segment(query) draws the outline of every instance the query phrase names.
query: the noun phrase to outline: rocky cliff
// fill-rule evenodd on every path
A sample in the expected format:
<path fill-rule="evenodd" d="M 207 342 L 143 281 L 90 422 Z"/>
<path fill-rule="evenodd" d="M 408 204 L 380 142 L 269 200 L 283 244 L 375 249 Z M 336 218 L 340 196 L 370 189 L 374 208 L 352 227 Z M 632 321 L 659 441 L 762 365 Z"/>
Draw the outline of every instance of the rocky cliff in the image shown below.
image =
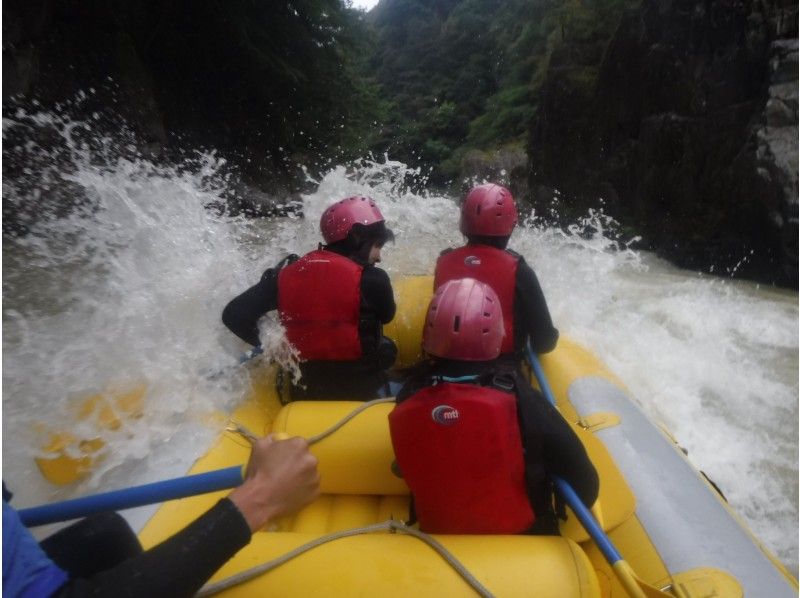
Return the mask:
<path fill-rule="evenodd" d="M 644 245 L 684 267 L 790 286 L 798 286 L 798 86 L 797 4 L 783 0 L 676 0 L 672 2 L 645 0 L 639 8 L 625 13 L 603 56 L 582 53 L 576 44 L 564 44 L 553 53 L 529 144 L 531 197 L 539 214 L 568 220 L 592 207 L 602 207 L 628 230 L 642 236 Z"/>

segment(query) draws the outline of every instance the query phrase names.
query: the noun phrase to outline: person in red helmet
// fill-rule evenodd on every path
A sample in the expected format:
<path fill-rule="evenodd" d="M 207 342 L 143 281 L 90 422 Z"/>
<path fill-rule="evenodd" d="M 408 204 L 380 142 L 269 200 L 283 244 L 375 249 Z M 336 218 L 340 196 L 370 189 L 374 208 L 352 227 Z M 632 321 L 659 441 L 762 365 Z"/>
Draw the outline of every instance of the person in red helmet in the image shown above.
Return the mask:
<path fill-rule="evenodd" d="M 382 334 L 382 327 L 394 318 L 396 307 L 388 273 L 376 267 L 384 244 L 394 238 L 375 202 L 369 197 L 353 196 L 334 203 L 322 213 L 320 227 L 325 244 L 302 257 L 292 254 L 264 273 L 258 283 L 235 298 L 223 309 L 222 322 L 235 334 L 252 345 L 259 345 L 258 321 L 267 312 L 277 310 L 289 341 L 299 353 L 301 378 L 298 386 L 292 388 L 292 397 L 317 398 L 323 395 L 330 398 L 373 398 L 387 384 L 386 371 L 394 362 L 397 350 L 393 342 Z"/>
<path fill-rule="evenodd" d="M 503 315 L 507 330 L 500 352 L 513 362 L 519 362 L 528 340 L 535 353 L 545 353 L 554 349 L 558 339 L 558 330 L 554 327 L 547 304 L 536 274 L 521 255 L 506 248 L 518 218 L 514 197 L 507 188 L 494 184 L 482 184 L 473 188 L 462 203 L 460 229 L 467 239 L 467 244 L 461 248 L 444 250 L 437 261 L 434 279 L 435 289 L 445 282 L 462 277 L 473 277 L 490 285 L 497 293 L 503 306 Z"/>
<path fill-rule="evenodd" d="M 389 416 L 390 432 L 398 469 L 412 491 L 414 512 L 423 532 L 453 534 L 558 534 L 557 510 L 561 516 L 564 510 L 554 507 L 552 475 L 567 480 L 588 507 L 597 499 L 599 484 L 597 473 L 578 437 L 557 411 L 514 369 L 499 367 L 498 360 L 504 335 L 503 312 L 498 294 L 488 285 L 470 277 L 444 282 L 437 290 L 428 308 L 423 336 L 423 348 L 430 358 L 427 368 L 407 381 L 396 397 L 396 406 Z"/>

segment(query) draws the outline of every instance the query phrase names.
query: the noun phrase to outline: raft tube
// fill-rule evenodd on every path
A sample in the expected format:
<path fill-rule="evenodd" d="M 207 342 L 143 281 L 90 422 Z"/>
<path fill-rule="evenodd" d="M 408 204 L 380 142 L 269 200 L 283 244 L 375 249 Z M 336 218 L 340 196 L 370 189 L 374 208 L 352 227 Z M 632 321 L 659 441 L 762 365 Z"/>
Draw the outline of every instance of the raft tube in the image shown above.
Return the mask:
<path fill-rule="evenodd" d="M 253 535 L 253 540 L 216 574 L 210 583 L 234 583 L 222 591 L 224 596 L 349 596 L 358 595 L 431 597 L 484 595 L 558 597 L 623 597 L 628 595 L 599 549 L 570 512 L 559 537 L 435 535 L 428 542 L 396 528 L 366 531 L 383 522 L 401 522 L 408 518 L 409 494 L 404 482 L 392 473 L 393 454 L 387 420 L 392 403 L 372 404 L 310 448 L 319 460 L 322 496 L 299 513 Z M 622 383 L 589 352 L 563 337 L 555 351 L 542 356 L 541 362 L 561 412 L 582 440 L 600 476 L 600 494 L 591 512 L 640 580 L 658 595 L 683 597 L 797 596 L 797 582 L 755 538 L 665 432 L 648 420 L 627 394 Z M 310 438 L 324 433 L 365 404 L 351 401 L 300 401 L 281 405 L 276 387 L 276 367 L 253 368 L 251 393 L 229 419 L 257 434 L 278 432 Z M 432 291 L 432 277 L 410 277 L 394 281 L 399 314 L 385 330 L 399 346 L 397 368 L 409 367 L 420 359 L 423 316 Z M 225 493 L 221 492 L 164 503 L 139 534 L 144 547 L 152 546 L 173 534 L 208 509 Z M 234 432 L 224 432 L 212 448 L 196 462 L 190 474 L 246 463 L 250 443 Z M 243 581 L 238 579 L 271 562 L 269 571 Z M 308 543 L 321 543 L 290 559 L 294 550 Z"/>

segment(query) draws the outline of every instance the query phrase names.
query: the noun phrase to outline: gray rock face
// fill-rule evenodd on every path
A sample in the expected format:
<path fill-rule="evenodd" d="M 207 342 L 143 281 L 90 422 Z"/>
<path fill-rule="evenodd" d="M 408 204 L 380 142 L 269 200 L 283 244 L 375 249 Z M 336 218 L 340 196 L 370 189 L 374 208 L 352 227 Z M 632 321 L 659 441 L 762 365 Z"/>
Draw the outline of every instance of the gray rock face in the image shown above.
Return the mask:
<path fill-rule="evenodd" d="M 527 171 L 528 159 L 523 149 L 519 147 L 505 147 L 491 152 L 484 152 L 477 150 L 472 150 L 466 154 L 462 161 L 461 178 L 471 182 L 463 187 L 460 192 L 466 193 L 473 184 L 485 181 L 491 181 L 513 188 L 516 194 L 524 195 L 527 191 Z"/>
<path fill-rule="evenodd" d="M 797 231 L 798 225 L 798 39 L 776 41 L 770 47 L 770 83 L 763 117 L 756 127 L 754 133 L 757 143 L 755 166 L 764 188 L 766 205 L 769 216 L 779 237 L 786 260 L 785 266 L 797 275 L 798 259 Z"/>
<path fill-rule="evenodd" d="M 596 57 L 596 63 L 553 57 L 529 144 L 531 196 L 539 213 L 548 214 L 556 197 L 558 217 L 568 220 L 597 205 L 642 236 L 646 246 L 684 267 L 792 286 L 797 286 L 798 143 L 797 3 L 784 2 L 676 0 L 672 2 L 645 0 L 639 9 L 625 13 L 603 57 Z"/>

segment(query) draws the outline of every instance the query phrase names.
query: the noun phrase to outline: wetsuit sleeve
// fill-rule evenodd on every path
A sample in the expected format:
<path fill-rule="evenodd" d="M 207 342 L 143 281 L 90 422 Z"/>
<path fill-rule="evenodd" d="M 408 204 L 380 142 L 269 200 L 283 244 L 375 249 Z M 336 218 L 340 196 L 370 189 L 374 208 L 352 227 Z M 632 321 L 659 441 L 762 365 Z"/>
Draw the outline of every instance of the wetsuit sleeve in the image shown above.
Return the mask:
<path fill-rule="evenodd" d="M 242 514 L 229 499 L 223 498 L 211 509 L 184 529 L 155 547 L 110 569 L 86 579 L 73 579 L 56 594 L 57 598 L 76 598 L 85 596 L 119 598 L 124 597 L 151 596 L 189 597 L 194 595 L 218 569 L 251 540 L 250 530 Z"/>
<path fill-rule="evenodd" d="M 293 255 L 283 260 L 278 266 L 265 271 L 259 282 L 236 297 L 227 304 L 222 313 L 222 320 L 225 326 L 241 339 L 254 346 L 260 344 L 258 328 L 258 322 L 262 315 L 278 308 L 278 274 L 283 267 L 298 257 Z"/>
<path fill-rule="evenodd" d="M 363 270 L 361 282 L 361 288 L 362 298 L 365 307 L 373 313 L 382 324 L 387 324 L 394 318 L 396 310 L 396 306 L 390 279 L 387 273 L 381 269 L 371 266 L 366 266 Z"/>
<path fill-rule="evenodd" d="M 584 503 L 590 507 L 596 500 L 599 489 L 599 480 L 596 469 L 591 462 L 581 441 L 560 413 L 538 392 L 520 378 L 517 385 L 523 433 L 532 435 L 537 434 L 541 436 L 541 454 L 546 474 L 551 477 L 557 476 L 569 483 Z"/>
<path fill-rule="evenodd" d="M 553 350 L 557 344 L 559 333 L 554 326 L 545 298 L 537 277 L 532 268 L 520 257 L 516 274 L 515 307 L 515 337 L 523 342 L 516 350 L 524 349 L 524 340 L 530 337 L 532 349 L 537 353 L 545 353 Z"/>

